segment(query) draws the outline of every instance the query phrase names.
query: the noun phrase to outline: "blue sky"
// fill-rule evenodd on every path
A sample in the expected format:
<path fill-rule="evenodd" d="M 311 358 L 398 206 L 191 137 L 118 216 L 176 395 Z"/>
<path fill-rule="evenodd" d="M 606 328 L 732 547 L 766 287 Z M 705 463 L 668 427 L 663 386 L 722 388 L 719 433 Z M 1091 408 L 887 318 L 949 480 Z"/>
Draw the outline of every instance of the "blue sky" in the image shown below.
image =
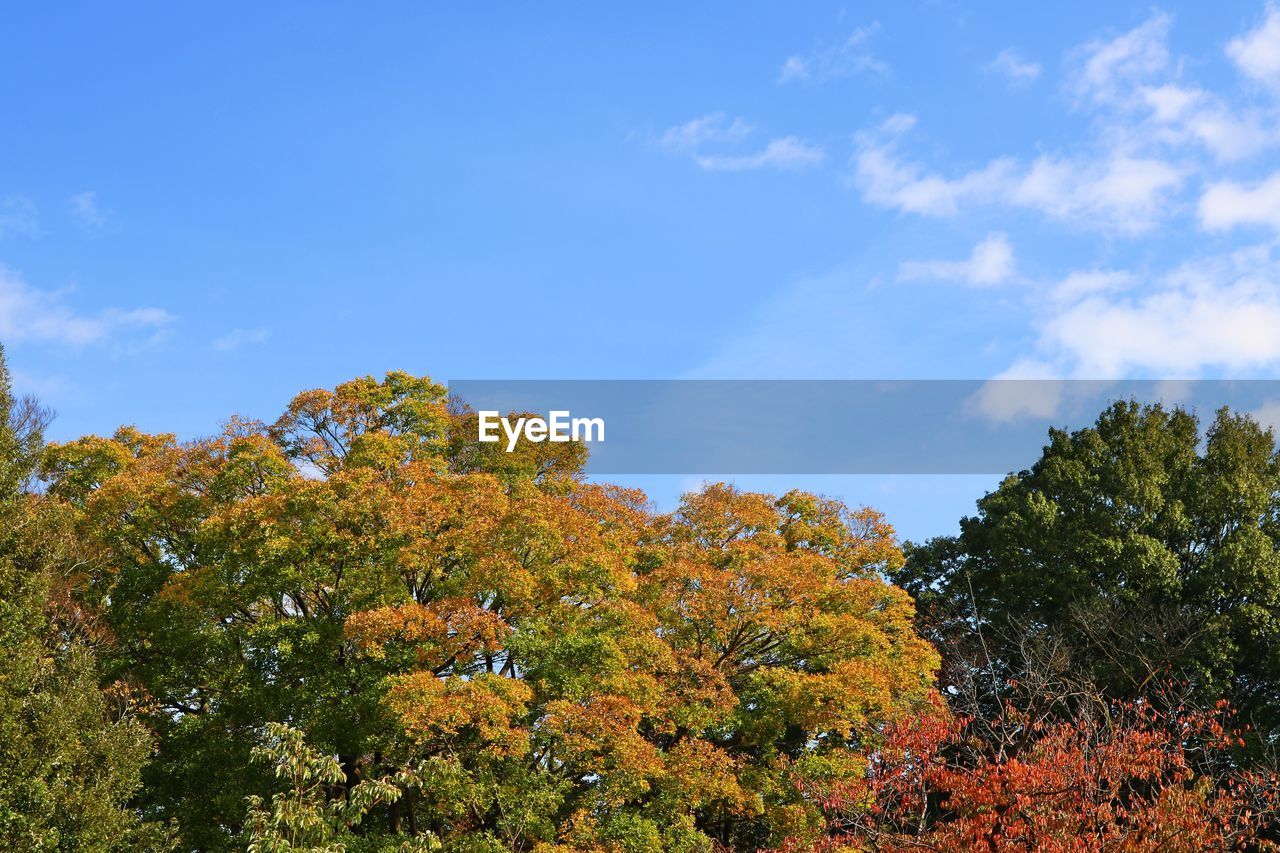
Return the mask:
<path fill-rule="evenodd" d="M 0 12 L 0 328 L 20 388 L 37 392 L 58 410 L 57 436 L 109 431 L 123 421 L 191 436 L 212 432 L 229 413 L 272 419 L 295 391 L 394 368 L 455 378 L 682 378 L 1274 377 L 1280 364 L 1280 12 L 1262 3 L 1165 4 L 780 3 L 505 6 L 221 3 L 214 7 L 23 3 Z M 803 484 L 883 507 L 910 537 L 948 531 L 990 482 L 983 478 L 812 478 Z M 646 482 L 663 501 L 685 484 Z"/>

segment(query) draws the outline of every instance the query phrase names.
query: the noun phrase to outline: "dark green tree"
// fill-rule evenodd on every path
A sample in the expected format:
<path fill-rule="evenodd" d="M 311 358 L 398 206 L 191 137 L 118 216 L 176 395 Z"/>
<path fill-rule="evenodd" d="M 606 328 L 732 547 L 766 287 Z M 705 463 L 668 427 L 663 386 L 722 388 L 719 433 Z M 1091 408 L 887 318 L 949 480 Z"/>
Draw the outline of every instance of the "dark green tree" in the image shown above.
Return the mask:
<path fill-rule="evenodd" d="M 1202 433 L 1197 416 L 1183 410 L 1120 401 L 1102 413 L 1093 427 L 1072 432 L 1054 429 L 1040 459 L 1030 469 L 1010 476 L 978 502 L 978 515 L 961 520 L 961 534 L 909 547 L 906 566 L 894 578 L 918 597 L 921 624 L 944 651 L 945 671 L 955 690 L 968 677 L 1015 678 L 1039 647 L 1067 657 L 1074 670 L 1118 698 L 1136 698 L 1156 682 L 1185 685 L 1185 697 L 1204 702 L 1227 696 L 1266 739 L 1280 732 L 1280 470 L 1273 433 L 1247 417 L 1221 409 Z"/>
<path fill-rule="evenodd" d="M 66 517 L 52 503 L 25 490 L 38 454 L 47 413 L 31 400 L 14 401 L 0 348 L 0 650 L 0 837 L 8 849 L 42 851 L 159 850 L 167 845 L 155 827 L 142 825 L 127 803 L 139 785 L 140 771 L 152 748 L 148 731 L 130 715 L 128 698 L 118 690 L 100 690 L 95 657 L 69 607 L 60 606 L 61 572 L 67 544 Z"/>

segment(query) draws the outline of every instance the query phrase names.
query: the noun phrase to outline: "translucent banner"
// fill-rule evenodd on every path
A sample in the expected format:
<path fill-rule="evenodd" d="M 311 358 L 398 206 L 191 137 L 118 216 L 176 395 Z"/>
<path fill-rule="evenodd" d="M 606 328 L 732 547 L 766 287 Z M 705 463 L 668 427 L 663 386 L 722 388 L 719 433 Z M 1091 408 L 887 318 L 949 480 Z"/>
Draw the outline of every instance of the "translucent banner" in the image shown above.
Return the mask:
<path fill-rule="evenodd" d="M 1183 407 L 1209 419 L 1222 406 L 1255 416 L 1265 424 L 1280 419 L 1280 380 L 1121 381 L 1047 380 L 459 380 L 449 383 L 452 398 L 476 412 L 477 439 L 513 449 L 521 442 L 580 440 L 590 448 L 588 472 L 595 475 L 642 474 L 1001 474 L 1026 467 L 1038 457 L 1052 427 L 1076 429 L 1091 425 L 1102 410 L 1118 400 Z"/>

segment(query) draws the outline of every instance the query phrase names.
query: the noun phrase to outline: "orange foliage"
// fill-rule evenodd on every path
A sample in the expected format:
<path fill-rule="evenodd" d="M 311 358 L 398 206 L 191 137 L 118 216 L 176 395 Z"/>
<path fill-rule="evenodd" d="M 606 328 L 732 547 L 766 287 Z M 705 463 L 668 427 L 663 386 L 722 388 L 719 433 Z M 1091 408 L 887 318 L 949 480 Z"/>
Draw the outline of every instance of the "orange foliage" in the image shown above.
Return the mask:
<path fill-rule="evenodd" d="M 1129 851 L 1277 849 L 1268 833 L 1278 813 L 1276 779 L 1235 767 L 1229 752 L 1242 741 L 1225 727 L 1226 710 L 1222 705 L 1210 711 L 1158 711 L 1148 703 L 1098 704 L 1066 722 L 1036 722 L 1006 705 L 1002 722 L 1009 739 L 998 744 L 978 736 L 967 720 L 951 716 L 936 698 L 932 712 L 892 722 L 865 778 L 828 785 L 800 783 L 808 795 L 824 806 L 830 818 L 830 832 L 822 840 L 804 843 L 794 839 L 787 849 L 970 850 Z"/>
<path fill-rule="evenodd" d="M 517 724 L 532 697 L 532 690 L 521 681 L 485 674 L 469 679 L 441 679 L 429 673 L 414 673 L 393 678 L 386 699 L 388 707 L 400 717 L 410 738 L 452 751 L 468 747 L 499 756 L 520 755 L 528 751 L 529 733 Z"/>

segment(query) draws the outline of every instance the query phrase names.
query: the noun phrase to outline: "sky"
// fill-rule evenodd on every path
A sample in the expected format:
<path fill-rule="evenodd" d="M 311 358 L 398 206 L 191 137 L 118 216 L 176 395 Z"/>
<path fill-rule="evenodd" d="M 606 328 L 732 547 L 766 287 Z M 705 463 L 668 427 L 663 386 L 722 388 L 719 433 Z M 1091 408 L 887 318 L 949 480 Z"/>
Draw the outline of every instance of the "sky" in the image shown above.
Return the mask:
<path fill-rule="evenodd" d="M 111 431 L 122 422 L 190 437 L 213 433 L 229 414 L 272 420 L 295 392 L 398 368 L 446 381 L 467 378 L 1277 378 L 1280 355 L 1280 7 L 1263 3 L 975 2 L 870 3 L 449 4 L 433 3 L 10 4 L 0 14 L 0 328 L 18 386 L 56 408 L 55 439 Z M 882 508 L 911 539 L 950 532 L 995 477 L 742 478 L 743 486 L 781 490 L 797 484 Z M 696 481 L 642 480 L 661 505 Z"/>

